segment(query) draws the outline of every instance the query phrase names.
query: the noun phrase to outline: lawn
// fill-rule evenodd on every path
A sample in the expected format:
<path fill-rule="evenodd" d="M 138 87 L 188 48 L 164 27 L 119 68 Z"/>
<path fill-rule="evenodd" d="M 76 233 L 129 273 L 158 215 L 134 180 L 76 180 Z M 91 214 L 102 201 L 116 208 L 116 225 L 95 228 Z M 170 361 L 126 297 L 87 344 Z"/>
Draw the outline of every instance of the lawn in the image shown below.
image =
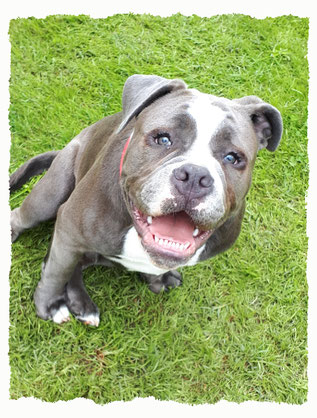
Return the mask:
<path fill-rule="evenodd" d="M 155 16 L 126 14 L 95 20 L 87 16 L 51 16 L 44 19 L 12 19 L 9 30 L 11 43 L 10 122 L 12 136 L 11 171 L 36 154 L 53 149 L 59 149 L 84 128 L 98 120 L 121 109 L 121 91 L 126 78 L 134 73 L 155 74 L 170 78 L 181 78 L 191 87 L 210 93 L 231 98 L 254 94 L 269 102 L 281 111 L 284 123 L 284 132 L 280 147 L 274 154 L 264 150 L 258 154 L 241 235 L 232 250 L 196 266 L 183 269 L 184 285 L 167 294 L 153 295 L 135 274 L 124 270 L 93 267 L 85 271 L 85 279 L 89 293 L 101 310 L 101 322 L 98 328 L 88 327 L 74 320 L 61 326 L 41 320 L 35 314 L 33 295 L 53 230 L 52 221 L 24 233 L 12 247 L 12 261 L 10 279 L 10 336 L 11 398 L 34 397 L 47 401 L 70 400 L 79 397 L 89 398 L 99 404 L 148 396 L 189 404 L 214 403 L 222 399 L 235 402 L 250 400 L 303 404 L 307 398 L 307 301 L 306 260 L 307 250 L 305 196 L 308 185 L 307 126 L 308 68 L 307 58 L 308 19 L 286 16 L 261 20 L 241 15 L 223 15 L 210 18 L 176 15 L 165 18 Z M 11 208 L 19 206 L 37 180 L 35 178 L 12 196 Z"/>

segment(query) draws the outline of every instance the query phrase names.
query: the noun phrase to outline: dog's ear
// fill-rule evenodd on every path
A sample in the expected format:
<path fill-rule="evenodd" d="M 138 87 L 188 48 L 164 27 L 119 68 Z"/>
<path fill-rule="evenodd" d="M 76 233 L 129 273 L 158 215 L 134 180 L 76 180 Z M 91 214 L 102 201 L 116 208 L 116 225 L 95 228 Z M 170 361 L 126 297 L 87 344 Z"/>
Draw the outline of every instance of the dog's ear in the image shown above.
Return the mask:
<path fill-rule="evenodd" d="M 233 100 L 243 106 L 251 120 L 258 140 L 258 150 L 266 148 L 270 151 L 275 151 L 279 144 L 282 135 L 283 127 L 282 118 L 280 112 L 273 106 L 264 102 L 259 98 L 255 96 L 247 96 L 242 98 Z"/>
<path fill-rule="evenodd" d="M 124 86 L 123 91 L 122 101 L 123 119 L 119 127 L 118 131 L 121 131 L 133 117 L 137 116 L 144 108 L 148 106 L 160 97 L 175 90 L 184 89 L 188 86 L 183 81 L 178 79 L 169 80 L 158 76 L 150 75 L 140 75 L 136 74 L 128 78 Z"/>

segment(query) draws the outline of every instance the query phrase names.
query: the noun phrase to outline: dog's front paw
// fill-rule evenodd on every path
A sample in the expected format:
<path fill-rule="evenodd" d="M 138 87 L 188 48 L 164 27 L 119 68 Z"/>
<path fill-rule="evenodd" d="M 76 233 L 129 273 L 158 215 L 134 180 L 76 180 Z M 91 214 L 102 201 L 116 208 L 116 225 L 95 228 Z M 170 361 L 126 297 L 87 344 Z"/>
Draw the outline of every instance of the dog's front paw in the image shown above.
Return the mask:
<path fill-rule="evenodd" d="M 165 291 L 169 291 L 172 288 L 178 287 L 178 286 L 182 285 L 182 278 L 181 274 L 177 271 L 175 270 L 171 270 L 163 275 L 162 281 L 164 288 Z"/>
<path fill-rule="evenodd" d="M 149 288 L 152 292 L 157 294 L 164 290 L 166 292 L 173 288 L 180 286 L 182 283 L 182 277 L 179 272 L 175 270 L 171 270 L 162 275 L 157 276 L 143 273 L 141 275 L 148 283 Z"/>
<path fill-rule="evenodd" d="M 75 318 L 87 325 L 98 327 L 100 321 L 99 312 L 95 311 L 97 312 L 81 315 L 76 315 Z"/>
<path fill-rule="evenodd" d="M 95 326 L 99 326 L 100 318 L 99 311 L 97 307 L 90 298 L 86 292 L 83 288 L 77 288 L 66 286 L 66 303 L 68 308 L 75 318 L 87 325 Z"/>
<path fill-rule="evenodd" d="M 35 299 L 37 315 L 42 319 L 47 320 L 51 320 L 57 324 L 61 324 L 70 321 L 70 313 L 68 309 L 64 298 L 59 298 L 52 303 L 46 304 L 42 301 L 38 299 L 35 294 Z"/>
<path fill-rule="evenodd" d="M 67 322 L 70 320 L 70 313 L 66 305 L 65 304 L 61 304 L 59 308 L 55 311 L 54 312 L 52 316 L 52 319 L 55 323 L 60 324 Z"/>

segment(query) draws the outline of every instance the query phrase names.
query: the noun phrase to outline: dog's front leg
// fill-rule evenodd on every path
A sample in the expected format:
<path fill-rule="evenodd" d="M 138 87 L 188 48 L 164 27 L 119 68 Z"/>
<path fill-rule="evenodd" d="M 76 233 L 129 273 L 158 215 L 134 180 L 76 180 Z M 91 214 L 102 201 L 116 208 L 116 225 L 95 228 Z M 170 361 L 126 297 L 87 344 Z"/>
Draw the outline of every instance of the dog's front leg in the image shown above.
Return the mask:
<path fill-rule="evenodd" d="M 44 320 L 52 319 L 55 323 L 62 323 L 68 321 L 70 318 L 65 298 L 65 286 L 70 279 L 81 256 L 81 255 L 71 244 L 65 235 L 55 229 L 53 240 L 49 253 L 42 265 L 42 271 L 41 278 L 34 295 L 34 299 L 36 307 L 37 315 Z"/>
<path fill-rule="evenodd" d="M 82 274 L 82 262 L 76 266 L 76 267 L 69 282 L 67 284 L 65 293 L 67 306 L 72 314 L 79 320 L 87 325 L 98 326 L 99 324 L 99 311 L 97 306 L 93 302 L 89 296 L 84 285 Z"/>
<path fill-rule="evenodd" d="M 172 288 L 178 287 L 178 286 L 182 285 L 182 277 L 179 272 L 175 270 L 171 270 L 161 275 L 156 275 L 141 273 L 141 277 L 146 280 L 147 283 L 150 290 L 155 293 L 159 293 L 164 290 L 164 291 L 168 291 Z"/>

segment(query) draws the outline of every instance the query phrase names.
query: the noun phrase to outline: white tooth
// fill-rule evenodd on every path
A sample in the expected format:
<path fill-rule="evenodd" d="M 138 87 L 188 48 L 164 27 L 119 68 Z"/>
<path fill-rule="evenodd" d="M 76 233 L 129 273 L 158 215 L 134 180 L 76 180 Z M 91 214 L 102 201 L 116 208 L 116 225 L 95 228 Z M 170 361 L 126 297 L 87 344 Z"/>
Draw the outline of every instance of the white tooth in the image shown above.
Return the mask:
<path fill-rule="evenodd" d="M 172 242 L 170 241 L 168 241 L 168 246 L 171 247 L 172 246 Z"/>
<path fill-rule="evenodd" d="M 159 239 L 159 245 L 163 245 L 164 242 L 163 239 Z"/>
<path fill-rule="evenodd" d="M 166 245 L 168 245 L 168 240 L 164 240 L 164 245 L 168 246 Z"/>
<path fill-rule="evenodd" d="M 190 246 L 190 244 L 188 241 L 184 246 L 185 250 L 186 249 Z"/>
<path fill-rule="evenodd" d="M 184 250 L 184 246 L 182 243 L 179 248 L 182 252 Z"/>
<path fill-rule="evenodd" d="M 152 224 L 152 216 L 148 216 L 147 218 L 147 222 L 148 224 Z"/>
<path fill-rule="evenodd" d="M 154 236 L 155 242 L 159 242 L 159 240 L 157 236 Z"/>
<path fill-rule="evenodd" d="M 193 233 L 193 237 L 197 237 L 199 233 L 199 229 L 197 228 L 196 228 Z"/>
<path fill-rule="evenodd" d="M 172 242 L 171 246 L 173 247 L 171 248 L 175 248 L 175 244 L 176 246 L 175 242 Z"/>
<path fill-rule="evenodd" d="M 178 243 L 176 243 L 175 248 L 178 249 L 179 249 L 180 244 Z"/>

